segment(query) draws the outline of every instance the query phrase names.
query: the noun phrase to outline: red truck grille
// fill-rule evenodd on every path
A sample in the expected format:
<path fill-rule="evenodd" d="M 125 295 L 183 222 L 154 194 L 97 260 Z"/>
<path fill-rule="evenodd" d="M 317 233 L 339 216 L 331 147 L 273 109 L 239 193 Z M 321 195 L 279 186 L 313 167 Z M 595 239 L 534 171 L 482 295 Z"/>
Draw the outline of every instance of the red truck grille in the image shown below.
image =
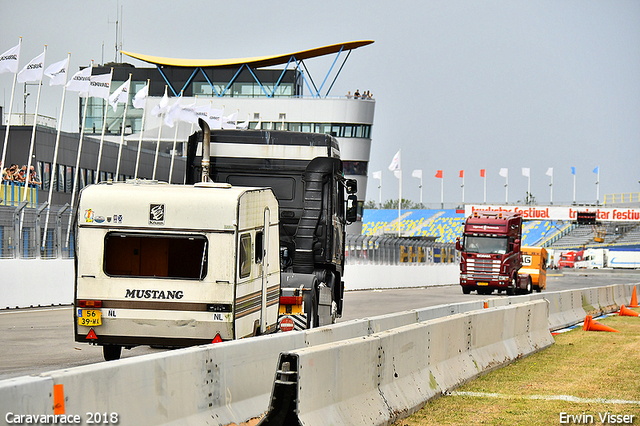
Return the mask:
<path fill-rule="evenodd" d="M 497 280 L 500 270 L 500 260 L 484 259 L 467 259 L 467 272 L 471 278 L 472 277 L 477 280 Z"/>

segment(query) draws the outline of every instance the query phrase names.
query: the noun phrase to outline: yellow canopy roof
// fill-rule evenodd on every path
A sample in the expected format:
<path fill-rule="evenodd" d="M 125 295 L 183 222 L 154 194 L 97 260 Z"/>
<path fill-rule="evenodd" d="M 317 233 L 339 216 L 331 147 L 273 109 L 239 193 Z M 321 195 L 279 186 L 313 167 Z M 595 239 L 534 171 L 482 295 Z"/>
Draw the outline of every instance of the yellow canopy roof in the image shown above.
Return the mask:
<path fill-rule="evenodd" d="M 209 68 L 218 67 L 231 67 L 246 64 L 252 68 L 257 68 L 283 64 L 286 64 L 292 56 L 299 60 L 307 59 L 326 55 L 339 52 L 341 50 L 352 50 L 367 45 L 372 44 L 374 40 L 362 40 L 335 44 L 302 51 L 279 55 L 232 59 L 221 59 L 217 60 L 211 59 L 189 59 L 167 58 L 122 51 L 123 54 L 142 61 L 157 65 L 163 65 L 177 67 L 190 67 L 188 68 L 203 67 Z"/>

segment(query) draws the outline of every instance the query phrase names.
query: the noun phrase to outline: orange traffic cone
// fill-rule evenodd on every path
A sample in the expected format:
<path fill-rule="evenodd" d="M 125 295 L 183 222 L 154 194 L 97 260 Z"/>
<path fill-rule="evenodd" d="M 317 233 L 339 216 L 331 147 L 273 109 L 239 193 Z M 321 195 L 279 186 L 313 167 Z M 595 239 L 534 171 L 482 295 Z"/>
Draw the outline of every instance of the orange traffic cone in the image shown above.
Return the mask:
<path fill-rule="evenodd" d="M 635 308 L 640 307 L 638 304 L 636 291 L 636 287 L 634 286 L 633 290 L 630 304 L 627 306 Z"/>
<path fill-rule="evenodd" d="M 488 309 L 488 303 L 486 300 L 484 303 L 484 309 Z"/>
<path fill-rule="evenodd" d="M 619 316 L 632 316 L 636 317 L 640 316 L 640 314 L 629 309 L 623 305 L 620 307 Z"/>
<path fill-rule="evenodd" d="M 583 331 L 600 331 L 615 332 L 619 332 L 619 331 L 593 320 L 592 316 L 587 315 L 584 322 L 583 327 Z"/>

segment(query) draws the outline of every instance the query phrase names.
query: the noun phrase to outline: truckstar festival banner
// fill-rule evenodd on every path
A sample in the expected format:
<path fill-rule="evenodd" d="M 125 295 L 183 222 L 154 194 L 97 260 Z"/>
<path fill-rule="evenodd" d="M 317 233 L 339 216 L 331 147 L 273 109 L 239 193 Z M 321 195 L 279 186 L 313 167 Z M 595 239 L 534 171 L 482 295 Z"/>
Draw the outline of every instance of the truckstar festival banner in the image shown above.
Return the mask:
<path fill-rule="evenodd" d="M 469 216 L 475 211 L 500 211 L 521 213 L 523 219 L 536 220 L 553 220 L 576 221 L 578 213 L 584 213 L 595 212 L 597 221 L 610 222 L 640 222 L 640 208 L 615 207 L 617 208 L 601 207 L 561 206 L 524 206 L 502 205 L 479 205 L 465 205 L 465 216 Z"/>

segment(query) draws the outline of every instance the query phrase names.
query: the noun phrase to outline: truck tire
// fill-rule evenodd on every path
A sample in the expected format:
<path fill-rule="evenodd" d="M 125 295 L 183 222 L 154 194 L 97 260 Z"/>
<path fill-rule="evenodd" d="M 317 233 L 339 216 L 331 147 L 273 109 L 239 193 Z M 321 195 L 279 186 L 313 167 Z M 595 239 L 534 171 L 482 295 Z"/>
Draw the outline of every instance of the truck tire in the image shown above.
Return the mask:
<path fill-rule="evenodd" d="M 533 290 L 532 285 L 532 281 L 530 275 L 527 279 L 527 286 L 525 295 L 526 294 L 531 294 Z"/>
<path fill-rule="evenodd" d="M 517 278 L 515 275 L 511 280 L 511 285 L 512 287 L 506 289 L 506 294 L 509 296 L 515 295 L 517 286 Z"/>
<path fill-rule="evenodd" d="M 104 345 L 103 348 L 103 356 L 106 362 L 107 361 L 116 360 L 120 359 L 121 356 L 122 346 L 118 345 Z"/>
<path fill-rule="evenodd" d="M 469 287 L 463 286 L 462 288 L 463 294 L 470 294 L 471 290 L 471 288 Z"/>

